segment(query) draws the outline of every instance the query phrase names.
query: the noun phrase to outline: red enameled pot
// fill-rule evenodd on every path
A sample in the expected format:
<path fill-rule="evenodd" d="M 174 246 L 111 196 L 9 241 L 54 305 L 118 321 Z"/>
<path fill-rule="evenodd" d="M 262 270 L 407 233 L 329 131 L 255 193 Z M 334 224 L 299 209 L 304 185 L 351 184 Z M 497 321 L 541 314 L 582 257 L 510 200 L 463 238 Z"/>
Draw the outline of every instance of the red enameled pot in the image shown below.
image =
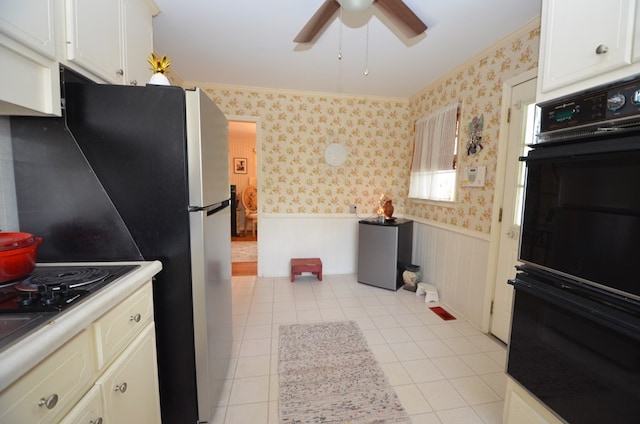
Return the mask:
<path fill-rule="evenodd" d="M 36 256 L 38 245 L 42 242 L 42 238 L 33 235 L 28 233 L 14 232 L 0 232 L 0 283 L 16 280 L 27 275 L 32 272 L 36 265 Z"/>

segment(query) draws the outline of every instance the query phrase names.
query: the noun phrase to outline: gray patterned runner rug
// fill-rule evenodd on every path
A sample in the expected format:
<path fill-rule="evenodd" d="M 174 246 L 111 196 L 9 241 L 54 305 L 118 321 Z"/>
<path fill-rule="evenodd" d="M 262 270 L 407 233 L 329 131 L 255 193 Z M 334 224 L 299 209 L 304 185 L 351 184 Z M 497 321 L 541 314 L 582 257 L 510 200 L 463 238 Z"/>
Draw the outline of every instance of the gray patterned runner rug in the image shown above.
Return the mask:
<path fill-rule="evenodd" d="M 280 422 L 284 424 L 297 423 L 367 423 L 371 424 L 410 423 L 410 419 L 367 344 L 357 324 L 353 321 L 307 324 L 281 325 L 279 337 L 279 400 Z"/>

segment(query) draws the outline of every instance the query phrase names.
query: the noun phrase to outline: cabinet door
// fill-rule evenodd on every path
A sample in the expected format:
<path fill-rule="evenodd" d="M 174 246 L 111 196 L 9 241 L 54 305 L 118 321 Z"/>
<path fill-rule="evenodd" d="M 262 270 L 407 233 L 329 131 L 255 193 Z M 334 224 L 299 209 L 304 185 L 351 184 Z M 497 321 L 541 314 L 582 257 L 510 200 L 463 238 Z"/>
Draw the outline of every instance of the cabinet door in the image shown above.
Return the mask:
<path fill-rule="evenodd" d="M 148 5 L 146 0 L 124 0 L 125 44 L 125 83 L 133 85 L 142 85 L 146 84 L 152 75 L 147 59 L 151 54 L 153 50 L 153 38 L 152 13 Z"/>
<path fill-rule="evenodd" d="M 630 65 L 632 58 L 632 44 L 635 7 L 635 0 L 546 0 L 543 4 L 542 14 L 540 63 L 541 69 L 541 89 L 543 93 L 599 75 Z"/>
<path fill-rule="evenodd" d="M 0 31 L 8 35 L 24 44 L 30 48 L 39 52 L 52 59 L 56 57 L 54 22 L 54 18 L 53 14 L 54 10 L 53 0 L 22 0 L 20 1 L 6 1 L 0 2 Z"/>
<path fill-rule="evenodd" d="M 104 403 L 106 411 L 107 422 L 122 424 L 156 424 L 161 422 L 160 415 L 154 327 L 152 322 L 143 331 L 128 347 L 96 383 L 101 386 L 104 397 Z"/>
<path fill-rule="evenodd" d="M 87 331 L 83 331 L 73 339 L 61 347 L 0 394 L 0 423 L 23 423 L 36 424 L 56 422 L 59 417 L 68 412 L 90 386 L 95 370 L 92 345 Z"/>
<path fill-rule="evenodd" d="M 103 407 L 100 386 L 94 386 L 89 391 L 76 405 L 69 414 L 67 414 L 60 424 L 96 424 L 104 422 L 104 411 Z"/>
<path fill-rule="evenodd" d="M 66 13 L 67 59 L 89 71 L 107 82 L 114 83 L 122 83 L 124 74 L 122 44 L 121 1 L 115 0 L 66 0 Z"/>
<path fill-rule="evenodd" d="M 22 1 L 0 1 L 0 61 L 3 71 L 0 81 L 0 115 L 61 115 L 59 79 L 59 69 L 56 45 L 54 19 L 54 0 L 24 0 Z"/>

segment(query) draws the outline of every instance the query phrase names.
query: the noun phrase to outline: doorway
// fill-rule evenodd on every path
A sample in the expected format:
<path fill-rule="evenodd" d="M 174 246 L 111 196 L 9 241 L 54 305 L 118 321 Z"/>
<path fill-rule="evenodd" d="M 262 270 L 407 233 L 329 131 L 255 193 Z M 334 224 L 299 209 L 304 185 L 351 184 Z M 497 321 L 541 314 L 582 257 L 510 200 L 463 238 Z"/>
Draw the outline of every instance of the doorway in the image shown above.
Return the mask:
<path fill-rule="evenodd" d="M 257 132 L 257 125 L 255 121 L 229 120 L 229 162 L 232 203 L 235 207 L 233 214 L 231 226 L 232 264 L 232 275 L 257 275 L 257 262 L 258 216 L 258 202 L 257 189 L 258 185 Z"/>
<path fill-rule="evenodd" d="M 494 288 L 490 332 L 504 342 L 508 343 L 510 328 L 513 297 L 513 287 L 506 282 L 515 276 L 516 272 L 515 267 L 518 263 L 518 252 L 524 183 L 525 167 L 517 158 L 525 155 L 529 145 L 533 142 L 536 120 L 535 109 L 536 79 L 534 75 L 526 74 L 519 78 L 511 81 L 510 87 L 505 95 L 505 101 L 509 102 L 509 118 L 505 131 L 507 135 L 506 155 L 503 176 L 502 199 L 499 205 L 500 211 L 500 217 L 497 226 L 497 237 L 496 260 L 494 274 Z"/>

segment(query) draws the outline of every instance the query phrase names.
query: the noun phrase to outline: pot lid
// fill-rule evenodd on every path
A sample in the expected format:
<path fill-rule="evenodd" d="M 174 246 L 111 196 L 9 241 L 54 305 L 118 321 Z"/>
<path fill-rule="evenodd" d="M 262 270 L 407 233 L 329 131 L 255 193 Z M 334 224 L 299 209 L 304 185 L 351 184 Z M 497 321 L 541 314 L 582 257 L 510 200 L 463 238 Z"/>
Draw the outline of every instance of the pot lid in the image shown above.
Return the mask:
<path fill-rule="evenodd" d="M 18 232 L 0 232 L 0 251 L 7 251 L 22 248 L 33 245 L 38 243 L 38 239 L 33 235 L 28 233 Z"/>

